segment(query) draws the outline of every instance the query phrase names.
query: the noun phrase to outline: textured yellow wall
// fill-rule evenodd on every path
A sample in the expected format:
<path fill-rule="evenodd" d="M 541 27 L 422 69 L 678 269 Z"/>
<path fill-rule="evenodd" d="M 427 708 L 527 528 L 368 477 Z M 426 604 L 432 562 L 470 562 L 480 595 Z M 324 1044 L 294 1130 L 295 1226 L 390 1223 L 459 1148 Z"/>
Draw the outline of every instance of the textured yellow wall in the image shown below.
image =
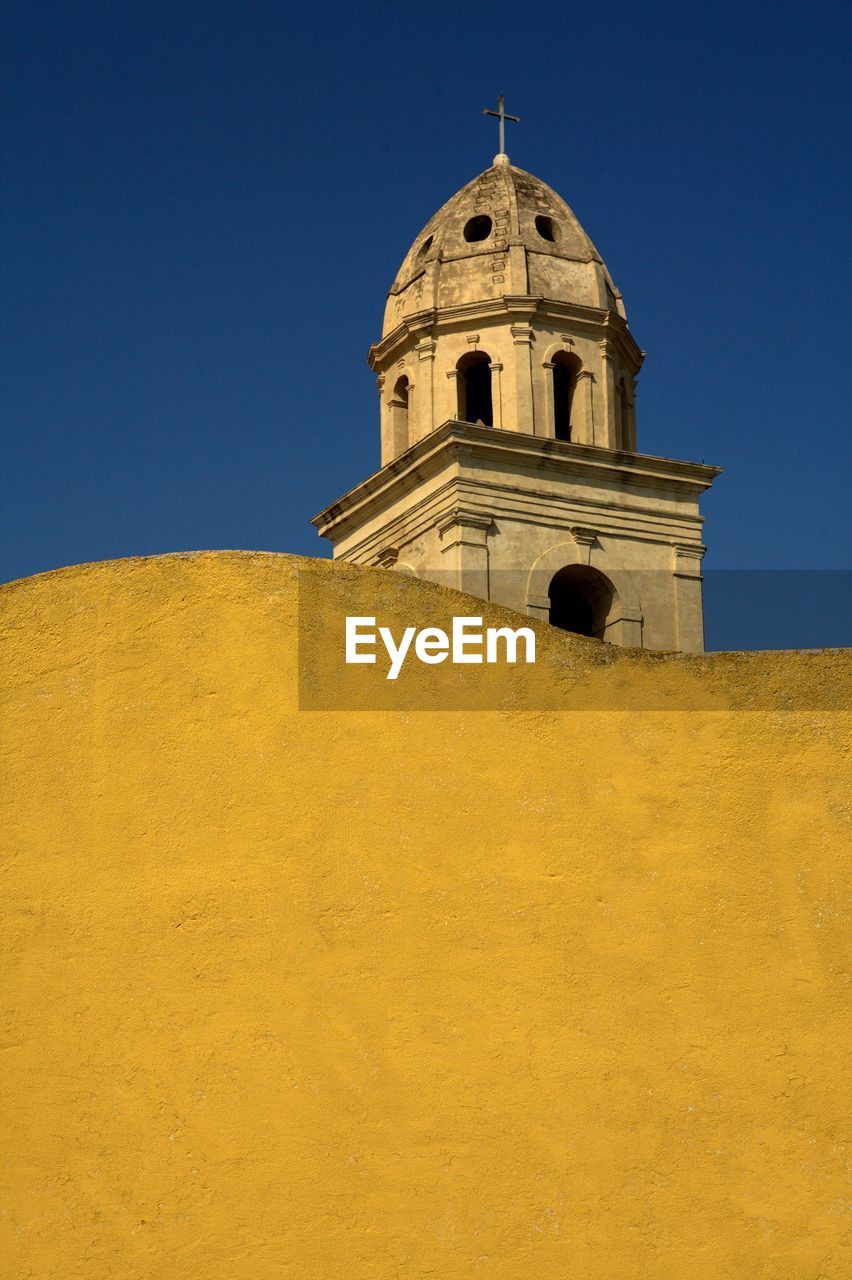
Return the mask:
<path fill-rule="evenodd" d="M 3 1185 L 4 1275 L 42 1280 L 470 1280 L 847 1280 L 852 1268 L 844 1243 L 841 869 L 847 782 L 842 761 L 849 717 L 827 709 L 849 692 L 848 656 L 668 659 L 600 657 L 600 645 L 541 633 L 540 681 L 584 669 L 637 690 L 663 670 L 702 688 L 713 710 L 571 711 L 526 710 L 516 673 L 506 674 L 509 708 L 499 712 L 307 712 L 296 705 L 296 559 L 222 552 L 85 566 L 17 583 L 6 591 L 3 724 L 5 1001 L 1 1084 L 6 1120 Z M 449 599 L 440 589 L 371 570 L 316 568 L 351 613 L 370 613 L 393 591 L 421 626 Z M 727 710 L 772 685 L 785 688 L 788 710 Z"/>

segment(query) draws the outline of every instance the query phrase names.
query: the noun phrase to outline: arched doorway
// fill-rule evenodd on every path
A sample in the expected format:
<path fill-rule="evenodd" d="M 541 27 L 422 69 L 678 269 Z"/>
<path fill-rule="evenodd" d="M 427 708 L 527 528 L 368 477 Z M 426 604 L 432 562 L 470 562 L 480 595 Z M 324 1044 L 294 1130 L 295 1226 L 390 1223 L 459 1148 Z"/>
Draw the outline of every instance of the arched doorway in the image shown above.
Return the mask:
<path fill-rule="evenodd" d="M 491 380 L 491 357 L 485 352 L 474 352 L 466 355 L 458 362 L 458 414 L 461 421 L 493 427 L 493 413 Z"/>
<path fill-rule="evenodd" d="M 551 579 L 548 591 L 550 606 L 549 620 L 552 625 L 576 634 L 603 639 L 613 603 L 615 593 L 613 585 L 600 571 L 585 565 L 569 565 L 559 570 Z"/>

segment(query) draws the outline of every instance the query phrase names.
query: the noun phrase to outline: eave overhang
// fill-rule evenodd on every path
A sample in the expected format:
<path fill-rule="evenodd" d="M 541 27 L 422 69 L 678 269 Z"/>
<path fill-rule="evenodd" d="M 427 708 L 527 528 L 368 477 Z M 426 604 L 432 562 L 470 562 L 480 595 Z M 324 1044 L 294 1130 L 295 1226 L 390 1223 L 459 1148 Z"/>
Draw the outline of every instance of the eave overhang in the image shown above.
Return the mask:
<path fill-rule="evenodd" d="M 450 307 L 426 309 L 403 319 L 394 329 L 368 350 L 368 362 L 375 372 L 381 372 L 415 342 L 465 323 L 474 324 L 504 321 L 520 316 L 530 323 L 535 319 L 573 322 L 576 326 L 600 337 L 611 337 L 626 346 L 638 369 L 645 355 L 635 342 L 625 319 L 616 312 L 530 295 L 504 295 L 496 299 L 463 303 Z"/>
<path fill-rule="evenodd" d="M 529 471 L 550 471 L 592 486 L 598 482 L 621 482 L 626 488 L 667 489 L 670 493 L 696 497 L 708 488 L 722 469 L 714 466 L 561 441 L 449 420 L 314 517 L 312 522 L 321 536 L 337 541 L 383 510 L 398 487 L 407 490 L 456 461 L 481 461 L 493 467 L 521 467 Z"/>

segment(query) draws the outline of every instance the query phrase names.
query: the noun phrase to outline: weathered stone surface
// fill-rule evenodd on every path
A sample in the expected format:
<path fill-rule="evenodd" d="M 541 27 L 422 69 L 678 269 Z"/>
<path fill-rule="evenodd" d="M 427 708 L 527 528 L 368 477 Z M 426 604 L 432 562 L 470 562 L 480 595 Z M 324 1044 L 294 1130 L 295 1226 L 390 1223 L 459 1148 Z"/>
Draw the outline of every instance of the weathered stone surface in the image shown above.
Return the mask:
<path fill-rule="evenodd" d="M 542 181 L 514 167 L 502 156 L 444 205 L 414 241 L 389 295 L 382 338 L 369 352 L 380 393 L 381 471 L 322 511 L 313 523 L 333 544 L 336 559 L 396 568 L 541 617 L 550 616 L 550 582 L 562 570 L 572 572 L 572 592 L 598 600 L 588 632 L 613 642 L 659 650 L 702 651 L 704 642 L 700 566 L 704 549 L 698 500 L 719 469 L 638 454 L 635 385 L 643 356 L 628 328 L 623 301 L 597 252 L 567 204 Z"/>

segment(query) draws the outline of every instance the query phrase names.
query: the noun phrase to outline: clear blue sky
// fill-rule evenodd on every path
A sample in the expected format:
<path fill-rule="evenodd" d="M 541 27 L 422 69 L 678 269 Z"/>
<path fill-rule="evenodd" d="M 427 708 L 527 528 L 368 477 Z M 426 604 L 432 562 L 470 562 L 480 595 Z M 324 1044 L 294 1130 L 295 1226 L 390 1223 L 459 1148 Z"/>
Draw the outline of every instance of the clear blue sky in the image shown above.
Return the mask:
<path fill-rule="evenodd" d="M 642 451 L 718 463 L 726 470 L 704 503 L 709 569 L 846 569 L 849 565 L 848 280 L 848 5 L 826 3 L 602 4 L 337 3 L 297 6 L 269 0 L 30 2 L 3 5 L 2 404 L 5 456 L 0 577 L 7 579 L 81 561 L 200 548 L 255 548 L 327 555 L 308 519 L 378 465 L 378 403 L 365 352 L 379 332 L 385 292 L 411 240 L 441 202 L 492 161 L 496 129 L 481 113 L 502 92 L 523 123 L 510 127 L 510 157 L 554 186 L 574 208 L 623 291 L 634 336 L 648 354 L 638 386 L 639 445 Z"/>

